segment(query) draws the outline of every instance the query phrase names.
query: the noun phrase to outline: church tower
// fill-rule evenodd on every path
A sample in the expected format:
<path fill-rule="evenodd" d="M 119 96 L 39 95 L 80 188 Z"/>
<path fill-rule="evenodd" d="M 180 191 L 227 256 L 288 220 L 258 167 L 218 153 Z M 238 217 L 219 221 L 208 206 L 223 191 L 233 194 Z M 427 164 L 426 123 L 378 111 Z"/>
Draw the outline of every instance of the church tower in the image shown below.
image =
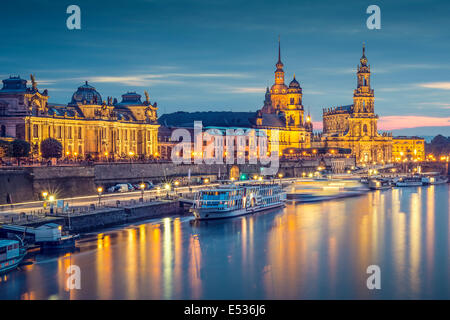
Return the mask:
<path fill-rule="evenodd" d="M 365 55 L 365 47 L 363 44 L 363 54 L 360 60 L 360 65 L 357 66 L 357 87 L 354 91 L 354 95 L 353 99 L 354 103 L 354 113 L 360 113 L 368 114 L 374 112 L 374 91 L 371 87 L 370 82 L 370 65 L 367 64 L 368 61 Z"/>
<path fill-rule="evenodd" d="M 371 87 L 370 78 L 370 65 L 368 65 L 368 60 L 365 55 L 365 46 L 363 45 L 362 57 L 360 59 L 360 65 L 357 66 L 357 87 L 354 91 L 353 100 L 353 111 L 352 115 L 349 119 L 349 128 L 352 136 L 359 137 L 373 137 L 377 136 L 377 122 L 378 116 L 374 114 L 374 91 Z"/>
<path fill-rule="evenodd" d="M 273 111 L 278 112 L 283 111 L 287 108 L 288 100 L 287 94 L 288 88 L 284 82 L 284 72 L 283 68 L 284 66 L 281 60 L 281 48 L 280 41 L 279 39 L 278 54 L 278 60 L 276 64 L 275 77 L 275 82 L 272 86 L 270 90 Z"/>
<path fill-rule="evenodd" d="M 304 122 L 304 112 L 302 104 L 302 89 L 299 84 L 294 75 L 294 79 L 290 82 L 287 95 L 288 101 L 287 107 L 284 112 L 286 121 L 286 127 L 294 127 L 298 128 L 303 126 Z"/>

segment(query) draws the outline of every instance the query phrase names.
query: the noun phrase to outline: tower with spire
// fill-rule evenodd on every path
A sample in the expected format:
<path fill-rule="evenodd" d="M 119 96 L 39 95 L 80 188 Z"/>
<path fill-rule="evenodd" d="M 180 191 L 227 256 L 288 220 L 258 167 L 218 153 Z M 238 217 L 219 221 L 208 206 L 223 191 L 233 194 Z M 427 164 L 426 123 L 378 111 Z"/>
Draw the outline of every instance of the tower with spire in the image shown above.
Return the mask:
<path fill-rule="evenodd" d="M 285 76 L 284 65 L 281 58 L 281 43 L 279 37 L 278 42 L 278 59 L 275 65 L 275 79 L 274 83 L 271 87 L 266 89 L 264 104 L 262 108 L 258 112 L 256 119 L 256 123 L 258 127 L 276 127 L 281 130 L 286 132 L 279 135 L 286 141 L 281 141 L 286 147 L 295 148 L 304 148 L 309 147 L 310 137 L 312 130 L 312 125 L 311 121 L 307 122 L 304 116 L 304 109 L 302 103 L 302 89 L 294 74 L 294 76 L 288 87 L 285 83 Z"/>
<path fill-rule="evenodd" d="M 374 91 L 371 86 L 371 72 L 365 52 L 365 46 L 363 43 L 361 60 L 357 67 L 357 85 L 353 95 L 353 104 L 324 109 L 323 116 L 323 142 L 325 146 L 350 149 L 355 158 L 358 163 L 387 162 L 391 160 L 392 144 L 392 139 L 391 135 L 387 134 L 380 135 L 377 130 L 377 123 L 378 117 L 374 112 Z"/>
<path fill-rule="evenodd" d="M 365 55 L 365 46 L 363 43 L 362 56 L 360 59 L 360 65 L 357 66 L 357 87 L 354 91 L 353 99 L 354 103 L 354 113 L 369 114 L 374 112 L 374 91 L 371 87 L 370 80 L 370 65 L 367 64 L 368 60 Z"/>

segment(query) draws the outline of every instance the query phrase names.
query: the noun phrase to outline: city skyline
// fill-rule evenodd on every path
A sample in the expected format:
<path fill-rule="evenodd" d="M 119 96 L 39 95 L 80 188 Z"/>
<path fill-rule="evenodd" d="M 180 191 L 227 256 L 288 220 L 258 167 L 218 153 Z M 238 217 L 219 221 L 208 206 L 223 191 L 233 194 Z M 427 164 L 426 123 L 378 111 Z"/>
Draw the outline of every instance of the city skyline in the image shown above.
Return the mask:
<path fill-rule="evenodd" d="M 11 44 L 0 52 L 0 75 L 5 78 L 18 73 L 23 79 L 34 73 L 40 89 L 49 89 L 50 103 L 67 103 L 78 86 L 87 80 L 104 96 L 119 96 L 127 91 L 150 92 L 151 99 L 157 101 L 160 115 L 177 111 L 256 111 L 263 105 L 265 87 L 271 84 L 277 53 L 277 37 L 281 35 L 282 58 L 285 65 L 286 79 L 291 79 L 295 75 L 303 89 L 305 111 L 310 110 L 316 130 L 321 130 L 323 108 L 350 104 L 355 83 L 354 76 L 361 53 L 361 44 L 365 42 L 372 71 L 376 113 L 380 116 L 379 126 L 381 130 L 412 131 L 417 135 L 450 134 L 450 91 L 448 51 L 448 36 L 442 28 L 446 17 L 433 11 L 433 25 L 424 25 L 429 8 L 419 2 L 408 3 L 408 10 L 402 11 L 401 4 L 380 3 L 382 20 L 382 30 L 368 30 L 364 24 L 368 16 L 364 11 L 370 3 L 349 1 L 355 5 L 342 7 L 331 3 L 303 3 L 291 5 L 288 12 L 283 4 L 271 5 L 264 2 L 252 7 L 252 1 L 236 6 L 236 2 L 214 2 L 194 1 L 186 2 L 170 1 L 171 6 L 159 1 L 133 1 L 131 6 L 123 8 L 113 3 L 79 1 L 82 17 L 82 30 L 69 31 L 65 26 L 67 4 L 54 4 L 47 1 L 28 1 L 28 9 L 20 11 L 24 16 L 17 28 L 2 28 L 0 35 Z M 5 4 L 0 17 L 8 25 L 19 8 L 17 4 Z M 445 12 L 446 3 L 435 1 Z M 33 15 L 41 15 L 46 18 L 36 20 Z"/>

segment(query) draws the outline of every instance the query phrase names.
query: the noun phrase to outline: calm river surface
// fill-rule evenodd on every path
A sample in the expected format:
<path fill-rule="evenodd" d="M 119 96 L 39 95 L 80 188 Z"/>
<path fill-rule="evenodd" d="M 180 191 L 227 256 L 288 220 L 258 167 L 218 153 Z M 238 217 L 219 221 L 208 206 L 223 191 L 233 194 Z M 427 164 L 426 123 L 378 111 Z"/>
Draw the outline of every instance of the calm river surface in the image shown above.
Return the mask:
<path fill-rule="evenodd" d="M 450 299 L 450 252 L 449 185 L 441 185 L 371 192 L 361 197 L 311 204 L 287 204 L 286 208 L 228 220 L 192 224 L 191 217 L 164 218 L 88 235 L 79 242 L 80 250 L 71 254 L 49 256 L 40 254 L 34 257 L 34 263 L 2 277 L 0 284 L 0 299 L 312 299 L 406 299 L 425 298 Z M 66 291 L 67 269 L 69 265 L 78 265 L 81 271 L 81 289 Z M 369 265 L 378 265 L 381 270 L 381 290 L 368 290 L 366 284 L 367 276 L 366 270 Z"/>

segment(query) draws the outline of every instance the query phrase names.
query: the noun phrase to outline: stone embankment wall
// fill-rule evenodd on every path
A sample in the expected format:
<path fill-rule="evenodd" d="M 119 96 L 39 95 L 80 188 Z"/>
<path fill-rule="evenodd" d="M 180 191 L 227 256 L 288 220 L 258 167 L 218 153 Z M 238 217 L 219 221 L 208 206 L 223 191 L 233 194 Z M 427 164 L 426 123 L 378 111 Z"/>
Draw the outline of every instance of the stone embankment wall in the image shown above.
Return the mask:
<path fill-rule="evenodd" d="M 47 191 L 52 194 L 56 194 L 58 199 L 96 194 L 96 186 L 106 186 L 124 182 L 137 183 L 148 180 L 155 182 L 167 179 L 182 177 L 186 178 L 190 170 L 192 179 L 216 175 L 220 172 L 222 176 L 228 176 L 232 165 L 220 165 L 216 164 L 210 165 L 203 164 L 179 165 L 168 163 L 110 163 L 106 164 L 96 164 L 92 166 L 52 166 L 46 167 L 6 168 L 0 169 L 0 204 L 15 203 L 40 200 L 43 191 Z M 286 177 L 300 177 L 303 172 L 315 171 L 322 162 L 318 160 L 304 160 L 300 161 L 281 162 L 279 171 Z M 260 165 L 238 164 L 239 171 L 250 176 L 260 173 Z M 346 167 L 350 167 L 355 164 L 353 158 L 343 158 Z M 324 159 L 325 166 L 330 167 L 330 159 Z"/>
<path fill-rule="evenodd" d="M 137 204 L 132 206 L 117 208 L 102 208 L 102 209 L 91 213 L 72 216 L 70 218 L 70 230 L 75 233 L 92 231 L 107 227 L 115 226 L 146 219 L 182 214 L 183 210 L 178 201 L 172 201 L 170 202 L 151 203 Z M 69 226 L 69 218 L 65 216 L 65 220 L 64 225 L 67 230 Z"/>

